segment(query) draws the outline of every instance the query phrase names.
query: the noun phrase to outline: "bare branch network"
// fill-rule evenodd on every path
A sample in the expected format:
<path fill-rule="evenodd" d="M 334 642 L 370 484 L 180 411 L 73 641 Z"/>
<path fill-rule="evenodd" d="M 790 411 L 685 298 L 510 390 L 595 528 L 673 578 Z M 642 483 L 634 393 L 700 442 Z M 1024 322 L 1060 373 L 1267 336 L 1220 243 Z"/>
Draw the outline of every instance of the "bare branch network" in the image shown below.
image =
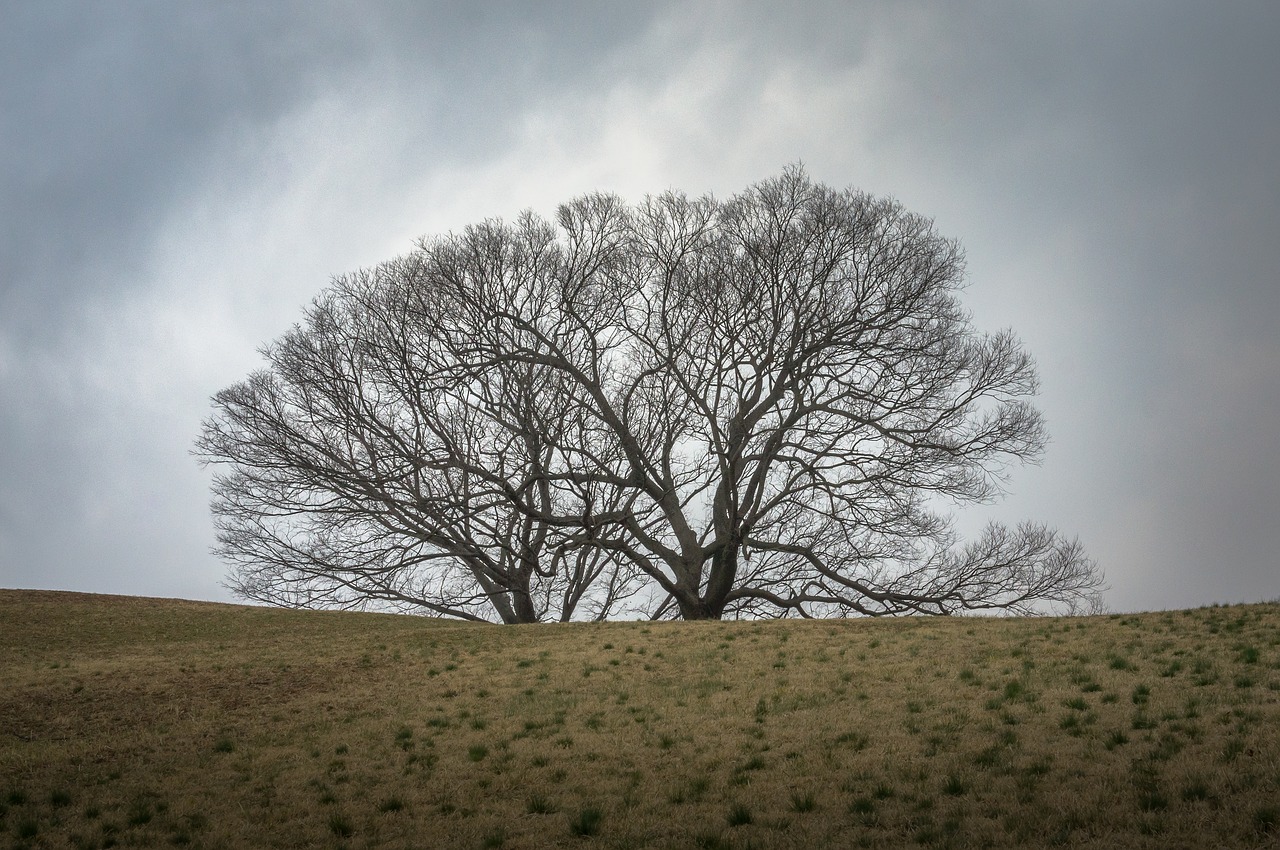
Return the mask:
<path fill-rule="evenodd" d="M 439 615 L 513 623 L 633 615 L 703 618 L 1089 609 L 1097 606 L 1103 575 L 1078 544 L 1041 525 L 993 526 L 964 546 L 940 506 L 983 503 L 1000 495 L 1011 466 L 1038 458 L 1047 438 L 1030 400 L 1037 388 L 1033 363 L 1012 333 L 979 334 L 956 298 L 965 274 L 960 248 L 893 201 L 815 184 L 797 167 L 725 201 L 667 193 L 632 207 L 607 194 L 588 195 L 561 206 L 554 224 L 527 212 L 512 223 L 494 220 L 422 242 L 409 255 L 334 280 L 306 311 L 304 321 L 262 351 L 269 366 L 217 395 L 196 447 L 199 458 L 217 466 L 213 504 L 220 554 L 232 567 L 231 587 L 244 597 L 282 605 L 357 607 L 376 602 Z"/>

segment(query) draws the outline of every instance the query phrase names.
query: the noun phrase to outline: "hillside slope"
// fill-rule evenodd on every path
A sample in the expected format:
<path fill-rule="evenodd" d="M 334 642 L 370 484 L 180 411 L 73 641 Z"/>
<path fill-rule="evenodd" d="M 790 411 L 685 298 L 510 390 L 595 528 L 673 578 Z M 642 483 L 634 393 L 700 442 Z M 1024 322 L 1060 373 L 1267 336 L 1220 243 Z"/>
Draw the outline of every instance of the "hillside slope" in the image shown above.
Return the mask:
<path fill-rule="evenodd" d="M 716 623 L 636 623 L 493 627 L 385 615 L 302 612 L 177 601 L 0 590 L 0 843 L 13 846 L 372 847 L 730 847 L 1275 846 L 1280 837 L 1280 607 L 1274 604 L 1072 619 L 925 619 Z"/>

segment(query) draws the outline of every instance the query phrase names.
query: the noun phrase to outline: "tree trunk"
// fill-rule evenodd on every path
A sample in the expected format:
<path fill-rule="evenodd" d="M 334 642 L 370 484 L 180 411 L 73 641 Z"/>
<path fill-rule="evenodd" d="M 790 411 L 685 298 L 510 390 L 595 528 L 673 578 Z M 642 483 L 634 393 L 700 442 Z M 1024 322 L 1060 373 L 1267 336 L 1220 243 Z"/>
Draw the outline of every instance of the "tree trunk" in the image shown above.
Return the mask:
<path fill-rule="evenodd" d="M 733 588 L 738 566 L 738 557 L 740 546 L 736 541 L 731 541 L 716 551 L 711 558 L 711 566 L 704 601 L 709 610 L 714 612 L 712 616 L 718 620 L 722 617 L 726 598 Z"/>
<path fill-rule="evenodd" d="M 694 596 L 690 598 L 677 597 L 677 601 L 681 615 L 681 619 L 688 621 L 695 620 L 720 620 L 720 612 L 713 610 L 702 597 Z"/>
<path fill-rule="evenodd" d="M 528 589 L 527 586 L 511 589 L 512 604 L 515 623 L 538 623 L 538 616 Z"/>

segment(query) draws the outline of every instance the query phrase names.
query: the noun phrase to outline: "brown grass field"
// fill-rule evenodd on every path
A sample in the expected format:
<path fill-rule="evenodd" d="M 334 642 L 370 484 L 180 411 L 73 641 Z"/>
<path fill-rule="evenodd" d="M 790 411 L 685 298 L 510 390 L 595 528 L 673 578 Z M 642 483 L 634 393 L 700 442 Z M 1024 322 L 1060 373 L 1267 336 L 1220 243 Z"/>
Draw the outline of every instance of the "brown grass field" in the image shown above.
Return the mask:
<path fill-rule="evenodd" d="M 203 603 L 32 591 L 0 591 L 0 848 L 148 846 L 232 847 L 687 848 L 935 847 L 1280 847 L 1280 604 L 1063 619 L 928 619 L 482 626 L 377 614 L 300 612 Z"/>

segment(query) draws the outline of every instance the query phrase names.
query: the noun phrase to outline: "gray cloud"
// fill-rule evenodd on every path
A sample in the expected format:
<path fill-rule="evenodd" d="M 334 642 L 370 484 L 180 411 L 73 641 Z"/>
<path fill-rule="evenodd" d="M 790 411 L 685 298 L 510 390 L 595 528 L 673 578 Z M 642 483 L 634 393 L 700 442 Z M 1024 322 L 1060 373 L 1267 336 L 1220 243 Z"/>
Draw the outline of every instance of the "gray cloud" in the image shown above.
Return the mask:
<path fill-rule="evenodd" d="M 137 2 L 103 5 L 56 3 L 16 5 L 0 39 L 0 71 L 7 83 L 0 90 L 0 191 L 6 199 L 0 236 L 0 268 L 13 284 L 0 293 L 0 311 L 28 320 L 8 322 L 13 333 L 44 333 L 76 296 L 107 271 L 124 281 L 139 274 L 137 249 L 170 216 L 181 215 L 184 200 L 207 169 L 237 164 L 217 161 L 228 142 L 254 136 L 300 106 L 336 91 L 349 98 L 396 98 L 406 110 L 419 110 L 417 130 L 429 139 L 425 148 L 451 147 L 473 158 L 504 144 L 504 126 L 542 86 L 562 87 L 566 78 L 582 79 L 597 49 L 637 24 L 630 16 L 602 16 L 591 3 L 578 8 L 563 3 L 487 12 L 422 4 L 303 3 L 216 5 L 177 9 L 167 4 Z"/>
<path fill-rule="evenodd" d="M 600 10 L 598 4 L 543 3 L 489 13 L 419 4 L 336 4 L 197 9 L 151 4 L 20 4 L 0 34 L 0 540 L 0 584 L 218 598 L 221 567 L 208 556 L 207 480 L 186 454 L 210 394 L 254 366 L 253 347 L 283 330 L 329 275 L 403 251 L 413 236 L 532 206 L 543 212 L 581 190 L 731 192 L 800 158 L 818 179 L 895 195 L 965 243 L 973 279 L 967 298 L 981 326 L 1017 328 L 1042 364 L 1044 405 L 1055 440 L 1043 466 L 1016 475 L 1013 496 L 989 514 L 1045 519 L 1081 536 L 1112 576 L 1112 604 L 1123 609 L 1280 597 L 1280 449 L 1269 425 L 1280 417 L 1280 291 L 1274 223 L 1280 219 L 1280 121 L 1273 107 L 1280 15 L 1264 4 L 977 4 L 958 9 L 922 3 L 811 4 L 782 16 L 769 4 L 727 3 Z"/>
<path fill-rule="evenodd" d="M 309 19 L 251 8 L 207 7 L 186 16 L 166 15 L 158 5 L 129 4 L 106 6 L 56 4 L 19 4 L 4 31 L 0 71 L 7 82 L 3 89 L 3 192 L 7 200 L 0 244 L 0 264 L 9 279 L 25 285 L 6 289 L 2 305 L 6 316 L 23 316 L 31 322 L 18 332 L 45 334 L 80 292 L 108 272 L 125 281 L 139 272 L 137 248 L 166 216 L 174 213 L 193 177 L 191 170 L 219 134 L 271 119 L 319 84 L 315 72 L 327 57 L 341 58 L 349 52 L 321 30 L 294 42 L 281 36 Z"/>

